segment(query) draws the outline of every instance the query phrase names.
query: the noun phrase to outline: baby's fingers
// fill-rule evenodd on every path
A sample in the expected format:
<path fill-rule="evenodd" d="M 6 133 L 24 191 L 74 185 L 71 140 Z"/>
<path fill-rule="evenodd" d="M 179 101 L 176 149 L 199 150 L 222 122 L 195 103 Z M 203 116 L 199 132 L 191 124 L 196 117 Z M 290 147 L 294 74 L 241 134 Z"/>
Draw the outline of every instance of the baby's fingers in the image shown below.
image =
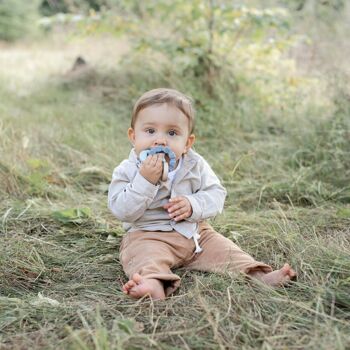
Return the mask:
<path fill-rule="evenodd" d="M 175 211 L 176 210 L 183 209 L 188 210 L 189 208 L 188 204 L 186 199 L 183 198 L 181 201 L 174 204 L 173 202 L 173 204 L 168 210 L 169 213 L 171 213 Z"/>
<path fill-rule="evenodd" d="M 165 204 L 164 203 L 163 208 L 167 210 L 171 207 L 173 206 L 173 204 L 169 202 Z"/>
<path fill-rule="evenodd" d="M 158 161 L 158 155 L 156 154 L 152 155 L 148 158 L 150 158 L 149 160 L 149 164 L 154 167 L 157 163 Z"/>
<path fill-rule="evenodd" d="M 143 163 L 143 165 L 151 169 L 157 168 L 157 169 L 162 167 L 162 157 L 157 154 L 153 155 L 151 155 L 148 157 L 146 159 Z"/>
<path fill-rule="evenodd" d="M 180 202 L 176 204 L 173 204 L 168 210 L 169 213 L 171 213 L 186 206 L 186 203 L 183 201 Z"/>
<path fill-rule="evenodd" d="M 184 213 L 188 211 L 188 208 L 184 207 L 182 207 L 177 210 L 170 212 L 169 213 L 170 217 L 173 218 L 183 214 Z"/>
<path fill-rule="evenodd" d="M 174 208 L 174 207 L 179 204 L 177 203 L 181 201 L 185 198 L 180 196 L 178 197 L 174 197 L 170 199 L 168 203 L 167 202 L 164 206 L 163 205 L 164 209 Z M 175 209 L 171 209 L 173 210 Z"/>
<path fill-rule="evenodd" d="M 169 200 L 169 202 L 174 203 L 182 201 L 186 198 L 182 196 L 176 196 L 178 197 L 174 197 Z"/>
<path fill-rule="evenodd" d="M 186 211 L 186 212 L 180 215 L 175 217 L 174 219 L 175 221 L 179 221 L 183 220 L 187 218 L 191 215 L 189 211 Z"/>

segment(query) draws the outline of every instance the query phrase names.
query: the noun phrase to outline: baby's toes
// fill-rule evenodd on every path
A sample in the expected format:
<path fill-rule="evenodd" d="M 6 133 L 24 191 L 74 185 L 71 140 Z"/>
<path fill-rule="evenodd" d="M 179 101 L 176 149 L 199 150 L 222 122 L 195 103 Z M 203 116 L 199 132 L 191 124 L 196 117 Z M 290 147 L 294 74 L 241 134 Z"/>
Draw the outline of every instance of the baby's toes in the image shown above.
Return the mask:
<path fill-rule="evenodd" d="M 133 288 L 129 291 L 129 295 L 135 298 L 135 297 L 139 297 L 139 293 L 138 288 Z"/>
<path fill-rule="evenodd" d="M 290 279 L 292 280 L 296 278 L 297 274 L 293 269 L 290 269 L 289 274 Z"/>
<path fill-rule="evenodd" d="M 125 287 L 128 291 L 132 288 L 136 286 L 136 283 L 132 280 L 129 281 L 124 285 Z"/>
<path fill-rule="evenodd" d="M 292 276 L 296 275 L 295 271 L 291 268 L 289 270 L 289 275 Z"/>
<path fill-rule="evenodd" d="M 282 284 L 287 283 L 293 280 L 295 280 L 297 274 L 296 273 L 290 266 L 289 264 L 285 264 L 281 270 L 282 270 L 283 276 L 283 280 Z"/>
<path fill-rule="evenodd" d="M 142 276 L 140 274 L 136 273 L 135 273 L 132 278 L 132 281 L 136 284 L 134 285 L 139 284 L 140 284 L 142 280 Z"/>
<path fill-rule="evenodd" d="M 285 263 L 282 268 L 281 270 L 286 274 L 288 274 L 288 273 L 291 268 L 289 264 L 287 263 Z"/>
<path fill-rule="evenodd" d="M 286 265 L 285 263 L 282 269 L 285 274 L 286 275 L 287 275 L 291 278 L 296 276 L 296 272 L 292 269 L 290 265 L 286 263 Z"/>
<path fill-rule="evenodd" d="M 132 281 L 128 282 L 128 285 L 129 289 L 130 289 L 136 286 L 137 285 L 135 281 L 131 280 Z"/>

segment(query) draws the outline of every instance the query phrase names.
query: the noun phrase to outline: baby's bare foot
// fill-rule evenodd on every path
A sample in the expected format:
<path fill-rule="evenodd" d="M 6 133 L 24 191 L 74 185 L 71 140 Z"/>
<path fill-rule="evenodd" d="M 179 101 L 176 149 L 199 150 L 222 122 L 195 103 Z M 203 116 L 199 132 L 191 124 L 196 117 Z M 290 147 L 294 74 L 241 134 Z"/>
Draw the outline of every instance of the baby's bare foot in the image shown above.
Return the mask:
<path fill-rule="evenodd" d="M 149 279 L 143 278 L 140 274 L 136 273 L 131 278 L 122 288 L 123 292 L 127 294 L 136 299 L 140 298 L 148 294 L 152 299 L 157 300 L 161 300 L 165 299 L 165 294 L 163 284 L 160 280 L 156 279 Z"/>
<path fill-rule="evenodd" d="M 255 272 L 249 275 L 251 276 L 270 286 L 281 286 L 287 283 L 292 280 L 296 276 L 296 272 L 291 268 L 289 264 L 285 264 L 281 269 L 270 272 L 269 273 Z"/>

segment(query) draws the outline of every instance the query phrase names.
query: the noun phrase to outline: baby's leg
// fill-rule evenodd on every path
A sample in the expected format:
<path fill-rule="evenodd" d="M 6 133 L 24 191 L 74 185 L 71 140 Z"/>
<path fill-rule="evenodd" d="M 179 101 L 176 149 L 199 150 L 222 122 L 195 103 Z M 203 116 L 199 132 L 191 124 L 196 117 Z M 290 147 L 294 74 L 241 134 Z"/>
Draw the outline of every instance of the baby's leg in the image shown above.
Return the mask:
<path fill-rule="evenodd" d="M 188 239 L 176 232 L 156 232 L 136 231 L 138 232 L 127 233 L 122 242 L 120 249 L 120 260 L 123 266 L 124 271 L 129 277 L 129 281 L 125 283 L 122 289 L 124 293 L 136 298 L 140 298 L 147 295 L 154 299 L 163 299 L 175 291 L 180 284 L 180 277 L 171 272 L 171 268 L 181 265 L 183 261 L 188 260 L 192 253 L 191 246 Z"/>
<path fill-rule="evenodd" d="M 256 261 L 253 257 L 243 251 L 229 239 L 216 232 L 208 223 L 201 223 L 200 228 L 200 238 L 199 243 L 203 250 L 186 268 L 191 269 L 221 273 L 230 272 L 243 272 L 249 276 L 269 285 L 275 286 L 284 284 L 291 280 L 296 274 L 287 263 L 279 270 L 273 271 L 271 267 L 264 263 Z"/>

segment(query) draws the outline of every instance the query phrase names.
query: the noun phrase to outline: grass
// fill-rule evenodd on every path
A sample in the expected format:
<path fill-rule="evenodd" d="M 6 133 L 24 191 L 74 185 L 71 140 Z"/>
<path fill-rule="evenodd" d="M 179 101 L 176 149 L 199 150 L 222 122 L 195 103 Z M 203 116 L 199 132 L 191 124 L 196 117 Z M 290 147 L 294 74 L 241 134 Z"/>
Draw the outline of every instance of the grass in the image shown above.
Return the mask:
<path fill-rule="evenodd" d="M 0 90 L 3 102 L 0 107 L 0 198 L 0 349 L 231 349 L 346 349 L 350 347 L 350 231 L 349 158 L 350 153 L 348 101 L 340 88 L 330 102 L 328 94 L 323 97 L 328 107 L 322 111 L 311 101 L 305 109 L 289 106 L 287 110 L 266 110 L 245 94 L 233 98 L 220 87 L 220 101 L 196 91 L 201 83 L 181 80 L 178 76 L 146 72 L 131 63 L 119 63 L 115 69 L 101 47 L 96 51 L 91 50 L 94 41 L 71 41 L 46 62 L 38 53 L 45 54 L 58 43 L 41 43 L 36 46 L 10 47 L 3 49 L 0 59 L 13 63 L 0 72 Z M 257 258 L 277 267 L 287 261 L 298 271 L 298 280 L 289 287 L 276 290 L 246 281 L 244 277 L 180 271 L 182 285 L 179 291 L 166 301 L 132 300 L 123 295 L 120 287 L 126 280 L 118 259 L 118 248 L 123 233 L 121 225 L 106 209 L 106 191 L 113 168 L 127 156 L 130 148 L 126 136 L 132 102 L 143 90 L 163 84 L 177 87 L 192 93 L 197 98 L 198 117 L 196 149 L 208 159 L 228 190 L 225 213 L 212 221 L 215 228 Z M 93 68 L 80 75 L 68 73 L 77 46 L 94 63 Z M 28 62 L 41 69 L 35 75 Z M 116 40 L 109 45 L 123 45 Z M 97 65 L 99 51 L 102 61 Z"/>

